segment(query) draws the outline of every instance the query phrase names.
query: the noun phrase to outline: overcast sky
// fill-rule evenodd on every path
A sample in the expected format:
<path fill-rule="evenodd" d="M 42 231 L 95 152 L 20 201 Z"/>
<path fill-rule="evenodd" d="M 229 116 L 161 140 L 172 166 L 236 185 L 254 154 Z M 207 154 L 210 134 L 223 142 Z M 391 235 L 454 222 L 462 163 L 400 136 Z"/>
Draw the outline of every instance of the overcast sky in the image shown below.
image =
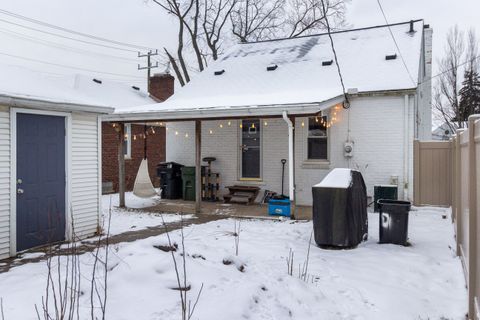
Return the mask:
<path fill-rule="evenodd" d="M 81 32 L 123 42 L 155 48 L 171 47 L 175 45 L 176 28 L 170 17 L 166 16 L 158 6 L 145 0 L 0 0 L 0 10 L 5 10 Z M 95 74 L 92 70 L 100 71 L 95 76 L 114 79 L 142 86 L 146 82 L 145 72 L 137 71 L 138 58 L 135 48 L 123 48 L 133 52 L 108 48 L 74 41 L 25 28 L 11 23 L 20 24 L 29 27 L 69 36 L 68 34 L 46 28 L 6 15 L 0 11 L 0 62 L 5 64 L 25 66 L 31 69 L 54 74 L 59 76 L 78 73 Z M 381 0 L 390 23 L 399 22 L 422 18 L 434 29 L 434 55 L 435 59 L 441 56 L 447 31 L 451 26 L 458 24 L 462 29 L 475 28 L 480 37 L 479 0 Z M 352 0 L 348 6 L 348 22 L 354 27 L 384 24 L 384 19 L 378 7 L 377 0 Z M 77 70 L 61 66 L 69 66 L 86 70 Z M 38 61 L 52 63 L 57 65 L 46 64 Z"/>

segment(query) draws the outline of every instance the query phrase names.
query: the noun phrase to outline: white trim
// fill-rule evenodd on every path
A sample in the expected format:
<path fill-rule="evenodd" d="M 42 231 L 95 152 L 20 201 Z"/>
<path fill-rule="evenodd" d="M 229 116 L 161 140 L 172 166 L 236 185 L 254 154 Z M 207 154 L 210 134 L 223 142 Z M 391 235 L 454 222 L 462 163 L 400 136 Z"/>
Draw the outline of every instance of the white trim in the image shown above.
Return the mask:
<path fill-rule="evenodd" d="M 66 240 L 70 240 L 72 231 L 71 228 L 71 220 L 68 212 L 70 212 L 71 178 L 71 137 L 72 117 L 71 113 L 30 109 L 16 108 L 12 107 L 10 110 L 10 151 L 11 149 L 10 157 L 10 256 L 14 256 L 17 254 L 16 231 L 16 215 L 17 173 L 16 167 L 17 157 L 17 113 L 23 113 L 41 115 L 48 115 L 61 117 L 65 117 L 65 130 L 66 134 L 65 139 L 65 175 L 66 180 L 65 189 L 65 211 L 66 217 L 65 236 Z"/>
<path fill-rule="evenodd" d="M 306 117 L 304 118 L 299 118 L 303 121 L 305 121 L 301 119 L 306 119 L 306 125 L 304 122 L 304 127 L 302 127 L 304 131 L 304 136 L 303 161 L 302 165 L 319 165 L 323 166 L 327 165 L 330 166 L 330 159 L 331 155 L 330 150 L 331 144 L 330 133 L 330 128 L 326 128 L 327 153 L 327 159 L 308 159 L 308 154 L 309 124 L 310 118 L 316 118 L 314 117 Z M 318 117 L 321 118 L 325 117 L 328 124 L 330 116 L 330 109 L 328 114 L 322 112 Z M 322 138 L 321 136 L 316 138 Z"/>
<path fill-rule="evenodd" d="M 97 150 L 98 162 L 98 212 L 97 229 L 99 229 L 102 224 L 101 218 L 102 218 L 103 211 L 102 202 L 102 180 L 103 182 L 102 175 L 102 120 L 100 115 L 98 116 L 97 117 L 97 146 L 98 152 Z"/>

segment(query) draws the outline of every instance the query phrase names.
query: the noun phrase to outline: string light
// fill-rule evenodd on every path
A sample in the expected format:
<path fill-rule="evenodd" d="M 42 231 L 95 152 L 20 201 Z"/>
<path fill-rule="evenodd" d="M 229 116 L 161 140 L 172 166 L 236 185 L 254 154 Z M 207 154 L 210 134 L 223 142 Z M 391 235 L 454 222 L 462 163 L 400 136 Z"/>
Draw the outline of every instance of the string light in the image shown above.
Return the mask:
<path fill-rule="evenodd" d="M 213 130 L 211 128 L 209 131 L 210 134 L 213 134 Z"/>
<path fill-rule="evenodd" d="M 231 126 L 231 121 L 228 121 L 228 126 Z"/>
<path fill-rule="evenodd" d="M 268 125 L 267 121 L 264 121 L 264 126 L 267 126 Z"/>
<path fill-rule="evenodd" d="M 241 128 L 243 128 L 243 124 L 241 122 L 239 126 Z"/>
<path fill-rule="evenodd" d="M 128 135 L 126 132 L 124 135 L 124 139 L 127 140 L 128 140 Z"/>
<path fill-rule="evenodd" d="M 304 127 L 305 125 L 304 121 L 302 121 L 301 126 Z"/>
<path fill-rule="evenodd" d="M 188 138 L 189 136 L 187 132 L 185 135 L 185 138 Z"/>
<path fill-rule="evenodd" d="M 135 134 L 133 138 L 135 138 L 132 140 L 136 140 L 137 138 Z"/>
<path fill-rule="evenodd" d="M 255 128 L 255 124 L 253 123 L 252 122 L 251 128 Z"/>
<path fill-rule="evenodd" d="M 223 128 L 223 124 L 220 124 L 219 127 L 222 128 Z"/>
<path fill-rule="evenodd" d="M 179 134 L 178 131 L 175 131 L 175 135 L 178 135 Z"/>

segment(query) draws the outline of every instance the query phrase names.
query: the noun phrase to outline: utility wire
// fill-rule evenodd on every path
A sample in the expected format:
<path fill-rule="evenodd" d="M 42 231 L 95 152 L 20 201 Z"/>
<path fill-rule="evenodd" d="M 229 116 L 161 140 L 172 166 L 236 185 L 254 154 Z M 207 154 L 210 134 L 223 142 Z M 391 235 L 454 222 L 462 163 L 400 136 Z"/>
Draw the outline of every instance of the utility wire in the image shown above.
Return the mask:
<path fill-rule="evenodd" d="M 112 46 L 99 43 L 97 43 L 85 40 L 78 39 L 59 34 L 27 26 L 10 21 L 2 19 L 0 19 L 0 21 L 6 23 L 34 31 L 39 32 L 58 37 L 66 39 L 83 43 L 93 45 L 99 46 L 112 49 L 129 52 L 133 52 L 138 53 L 138 50 L 129 49 Z"/>
<path fill-rule="evenodd" d="M 0 32 L 8 36 L 41 44 L 49 47 L 56 48 L 72 52 L 91 55 L 100 56 L 107 58 L 111 58 L 116 59 L 138 63 L 138 59 L 124 57 L 102 53 L 83 49 L 69 46 L 56 42 L 46 40 L 35 37 L 32 37 L 22 33 L 20 33 L 6 29 L 0 28 Z"/>
<path fill-rule="evenodd" d="M 346 91 L 341 71 L 340 66 L 338 62 L 338 59 L 334 44 L 333 37 L 332 39 L 331 31 L 325 6 L 324 0 L 321 0 L 321 2 L 325 19 L 327 30 L 328 35 L 330 40 L 331 47 L 334 55 L 335 61 L 337 67 L 337 71 L 339 76 L 343 92 L 344 97 L 345 99 L 344 108 L 347 109 L 349 108 L 349 100 Z"/>
<path fill-rule="evenodd" d="M 0 13 L 19 19 L 40 25 L 58 30 L 69 33 L 88 38 L 113 44 L 126 47 L 135 48 L 138 50 L 156 50 L 156 48 L 133 44 L 114 40 L 93 35 L 69 29 L 42 21 L 11 12 L 6 10 L 0 9 Z"/>
<path fill-rule="evenodd" d="M 392 31 L 384 10 L 380 1 L 381 0 L 377 0 L 378 5 L 384 18 L 384 19 L 394 43 L 401 59 L 404 67 L 406 70 L 411 81 L 416 88 L 417 84 L 413 78 L 410 72 L 403 56 L 400 49 L 396 39 Z"/>
<path fill-rule="evenodd" d="M 72 69 L 77 70 L 86 71 L 100 74 L 104 74 L 118 76 L 133 78 L 138 79 L 143 79 L 143 77 L 137 77 L 125 74 L 115 73 L 103 71 L 99 71 L 91 69 L 84 68 L 66 65 L 54 63 L 46 61 L 35 59 L 30 58 L 16 55 L 10 54 L 4 52 L 0 52 L 0 55 L 6 56 L 19 59 L 45 64 L 51 65 L 59 67 Z"/>
<path fill-rule="evenodd" d="M 469 63 L 474 60 L 480 59 L 480 55 L 477 56 L 472 58 L 470 58 L 466 61 L 457 65 L 456 67 L 450 68 L 434 75 L 429 78 L 426 79 L 419 83 L 420 84 L 426 83 L 427 82 L 446 73 L 463 66 Z"/>

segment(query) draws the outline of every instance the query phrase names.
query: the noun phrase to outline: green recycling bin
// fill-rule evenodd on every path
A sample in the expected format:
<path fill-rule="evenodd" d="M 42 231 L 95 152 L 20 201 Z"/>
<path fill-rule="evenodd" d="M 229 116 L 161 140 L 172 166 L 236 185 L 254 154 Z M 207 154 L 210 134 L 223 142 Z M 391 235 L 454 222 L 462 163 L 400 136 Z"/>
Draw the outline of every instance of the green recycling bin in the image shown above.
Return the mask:
<path fill-rule="evenodd" d="M 183 200 L 194 201 L 195 201 L 195 167 L 188 167 L 186 166 L 181 168 L 182 176 L 182 190 Z"/>

